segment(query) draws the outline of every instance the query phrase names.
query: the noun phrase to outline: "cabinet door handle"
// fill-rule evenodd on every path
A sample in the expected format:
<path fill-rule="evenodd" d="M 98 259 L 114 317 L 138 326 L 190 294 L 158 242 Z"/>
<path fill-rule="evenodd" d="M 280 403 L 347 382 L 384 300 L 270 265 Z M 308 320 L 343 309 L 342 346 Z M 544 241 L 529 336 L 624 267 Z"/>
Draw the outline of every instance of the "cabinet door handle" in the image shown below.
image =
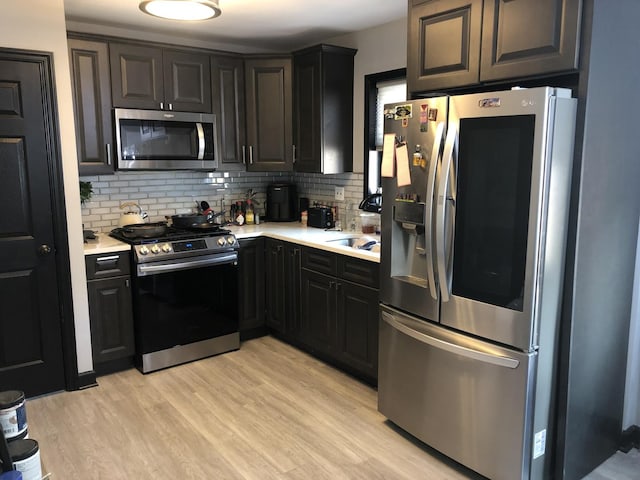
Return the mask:
<path fill-rule="evenodd" d="M 168 105 L 168 109 L 171 110 L 173 110 L 173 106 L 172 103 L 169 103 Z"/>
<path fill-rule="evenodd" d="M 107 142 L 106 147 L 107 165 L 112 165 L 112 151 L 111 144 Z"/>
<path fill-rule="evenodd" d="M 242 145 L 242 162 L 245 166 L 246 164 L 246 149 L 245 145 Z"/>
<path fill-rule="evenodd" d="M 129 279 L 125 279 L 125 286 L 128 288 L 130 288 L 130 281 Z"/>
<path fill-rule="evenodd" d="M 160 109 L 163 110 L 164 110 L 164 102 L 160 102 Z"/>
<path fill-rule="evenodd" d="M 292 158 L 293 164 L 295 164 L 297 160 L 296 157 L 296 146 L 294 145 L 292 145 Z"/>
<path fill-rule="evenodd" d="M 252 166 L 253 162 L 253 148 L 251 144 L 249 147 L 249 162 Z"/>

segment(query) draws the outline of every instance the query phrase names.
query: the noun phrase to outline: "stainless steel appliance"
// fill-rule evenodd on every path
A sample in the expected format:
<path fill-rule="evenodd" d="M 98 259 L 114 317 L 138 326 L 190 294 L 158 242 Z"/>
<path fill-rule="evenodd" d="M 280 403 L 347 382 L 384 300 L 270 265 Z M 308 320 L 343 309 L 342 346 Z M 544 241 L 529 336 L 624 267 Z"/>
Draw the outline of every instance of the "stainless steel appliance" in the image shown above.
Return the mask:
<path fill-rule="evenodd" d="M 218 151 L 216 139 L 216 119 L 214 114 L 166 111 L 138 110 L 116 108 L 114 112 L 116 137 L 116 148 L 117 168 L 121 170 L 215 170 L 218 166 Z"/>
<path fill-rule="evenodd" d="M 576 102 L 567 90 L 546 87 L 426 99 L 385 106 L 385 132 L 396 146 L 396 176 L 383 179 L 379 380 L 379 410 L 393 422 L 451 458 L 492 479 L 544 478 L 550 465 L 545 442 L 552 434 L 557 338 L 571 172 Z"/>
<path fill-rule="evenodd" d="M 170 226 L 161 236 L 146 238 L 143 233 L 134 237 L 128 227 L 114 229 L 110 235 L 132 245 L 132 291 L 136 353 L 135 358 L 137 368 L 144 373 L 233 350 L 239 349 L 238 314 L 238 289 L 237 264 L 239 243 L 230 232 L 212 224 L 208 226 L 197 226 L 192 229 L 178 229 Z"/>

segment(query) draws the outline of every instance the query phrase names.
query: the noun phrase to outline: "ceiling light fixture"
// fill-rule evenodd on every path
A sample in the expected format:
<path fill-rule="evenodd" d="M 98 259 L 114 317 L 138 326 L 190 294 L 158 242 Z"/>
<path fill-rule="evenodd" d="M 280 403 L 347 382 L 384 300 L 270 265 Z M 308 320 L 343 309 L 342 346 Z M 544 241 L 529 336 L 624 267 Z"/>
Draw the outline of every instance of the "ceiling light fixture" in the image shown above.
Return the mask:
<path fill-rule="evenodd" d="M 217 0 L 146 0 L 141 2 L 139 6 L 142 11 L 151 15 L 167 19 L 187 21 L 204 20 L 217 17 L 222 13 Z"/>

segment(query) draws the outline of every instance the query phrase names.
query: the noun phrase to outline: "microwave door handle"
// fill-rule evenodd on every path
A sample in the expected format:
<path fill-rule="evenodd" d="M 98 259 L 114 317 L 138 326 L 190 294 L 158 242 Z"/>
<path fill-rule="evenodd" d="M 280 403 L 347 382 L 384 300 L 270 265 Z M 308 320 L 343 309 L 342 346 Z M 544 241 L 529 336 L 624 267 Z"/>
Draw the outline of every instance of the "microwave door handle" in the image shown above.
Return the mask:
<path fill-rule="evenodd" d="M 443 140 L 445 123 L 441 122 L 437 125 L 431 156 L 427 184 L 427 189 L 424 224 L 425 226 L 425 236 L 430 245 L 426 248 L 427 256 L 427 269 L 428 281 L 430 293 L 433 299 L 437 300 L 438 296 L 435 271 L 434 265 L 435 265 L 432 225 L 433 225 L 435 184 L 436 182 L 436 173 L 440 155 L 440 148 Z"/>
<path fill-rule="evenodd" d="M 449 126 L 443 154 L 439 185 L 437 194 L 436 217 L 436 238 L 437 266 L 441 297 L 443 302 L 449 301 L 450 297 L 450 273 L 448 269 L 447 253 L 450 249 L 446 242 L 451 240 L 447 235 L 447 205 L 451 201 L 455 209 L 455 195 L 448 196 L 450 188 L 453 194 L 453 187 L 455 180 L 452 174 L 452 170 L 454 158 L 454 153 L 457 154 L 457 126 L 450 122 Z"/>
<path fill-rule="evenodd" d="M 199 160 L 203 160 L 204 158 L 205 146 L 205 139 L 204 130 L 202 124 L 203 123 L 196 123 L 196 126 L 198 138 L 198 154 L 197 159 Z"/>

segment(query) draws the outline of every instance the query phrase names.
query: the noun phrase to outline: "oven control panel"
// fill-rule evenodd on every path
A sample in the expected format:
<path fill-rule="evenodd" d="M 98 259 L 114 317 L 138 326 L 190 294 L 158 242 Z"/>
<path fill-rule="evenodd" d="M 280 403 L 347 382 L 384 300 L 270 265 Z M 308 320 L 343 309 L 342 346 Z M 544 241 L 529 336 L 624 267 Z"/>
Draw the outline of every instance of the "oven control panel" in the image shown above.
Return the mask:
<path fill-rule="evenodd" d="M 232 250 L 239 248 L 238 242 L 234 235 L 230 234 L 226 234 L 216 236 L 186 240 L 161 242 L 139 245 L 134 246 L 137 262 L 142 263 L 161 260 L 169 260 L 173 258 L 178 258 L 191 256 L 212 254 Z"/>

